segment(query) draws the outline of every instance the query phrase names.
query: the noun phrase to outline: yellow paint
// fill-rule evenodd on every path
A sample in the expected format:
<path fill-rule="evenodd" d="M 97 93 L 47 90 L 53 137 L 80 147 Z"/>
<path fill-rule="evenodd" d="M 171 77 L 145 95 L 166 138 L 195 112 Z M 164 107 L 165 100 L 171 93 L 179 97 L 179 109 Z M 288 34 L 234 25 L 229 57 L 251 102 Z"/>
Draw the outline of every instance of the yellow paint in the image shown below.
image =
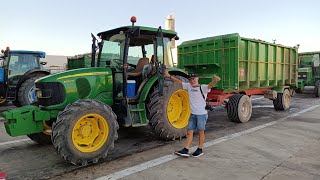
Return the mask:
<path fill-rule="evenodd" d="M 69 83 L 74 82 L 74 80 L 66 80 L 62 83 Z"/>
<path fill-rule="evenodd" d="M 167 116 L 170 123 L 173 127 L 180 129 L 184 128 L 187 126 L 191 111 L 189 99 L 187 91 L 181 89 L 174 92 L 169 99 L 167 107 Z"/>
<path fill-rule="evenodd" d="M 84 73 L 69 75 L 61 77 L 56 80 L 59 80 L 69 78 L 79 77 L 88 76 L 104 75 L 110 74 L 107 72 L 92 72 L 90 73 Z"/>
<path fill-rule="evenodd" d="M 81 152 L 87 153 L 94 152 L 98 150 L 105 145 L 106 142 L 108 138 L 109 131 L 109 127 L 107 122 L 105 118 L 98 114 L 86 114 L 79 119 L 74 126 L 73 130 L 72 131 L 72 141 L 76 149 L 80 151 Z"/>

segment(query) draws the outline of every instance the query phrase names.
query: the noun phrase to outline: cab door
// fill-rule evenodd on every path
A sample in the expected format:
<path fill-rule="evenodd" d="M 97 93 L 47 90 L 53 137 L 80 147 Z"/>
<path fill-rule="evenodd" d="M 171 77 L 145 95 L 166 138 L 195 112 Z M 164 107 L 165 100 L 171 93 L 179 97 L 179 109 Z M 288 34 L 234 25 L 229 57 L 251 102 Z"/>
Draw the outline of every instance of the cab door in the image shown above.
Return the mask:
<path fill-rule="evenodd" d="M 155 41 L 154 46 L 155 61 L 156 73 L 157 71 L 159 89 L 159 93 L 162 97 L 163 93 L 164 76 L 163 73 L 165 69 L 164 60 L 164 41 L 163 34 L 161 26 L 159 27 L 154 40 Z"/>

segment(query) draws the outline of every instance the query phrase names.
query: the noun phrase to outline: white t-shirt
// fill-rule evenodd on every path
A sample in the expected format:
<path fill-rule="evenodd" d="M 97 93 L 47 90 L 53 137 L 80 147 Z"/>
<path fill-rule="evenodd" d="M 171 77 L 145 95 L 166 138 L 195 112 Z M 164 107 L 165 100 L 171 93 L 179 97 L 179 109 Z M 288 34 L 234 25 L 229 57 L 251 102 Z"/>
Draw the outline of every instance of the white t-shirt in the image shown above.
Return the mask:
<path fill-rule="evenodd" d="M 191 113 L 195 115 L 202 115 L 207 114 L 207 110 L 205 109 L 206 103 L 206 102 L 203 97 L 200 90 L 200 86 L 196 86 L 194 87 L 189 83 L 182 82 L 182 87 L 188 91 L 190 103 L 191 109 Z M 205 98 L 207 97 L 208 92 L 210 92 L 210 89 L 208 89 L 208 85 L 201 85 L 201 89 Z"/>

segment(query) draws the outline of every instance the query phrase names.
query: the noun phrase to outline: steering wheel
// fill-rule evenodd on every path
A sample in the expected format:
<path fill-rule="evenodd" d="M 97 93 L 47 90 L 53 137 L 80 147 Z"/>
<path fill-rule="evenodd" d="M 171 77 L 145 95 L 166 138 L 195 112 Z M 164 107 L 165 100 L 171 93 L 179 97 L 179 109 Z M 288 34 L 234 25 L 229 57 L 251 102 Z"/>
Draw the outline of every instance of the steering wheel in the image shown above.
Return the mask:
<path fill-rule="evenodd" d="M 117 64 L 117 66 L 121 67 L 123 62 L 121 59 L 112 59 L 111 62 L 113 62 Z"/>

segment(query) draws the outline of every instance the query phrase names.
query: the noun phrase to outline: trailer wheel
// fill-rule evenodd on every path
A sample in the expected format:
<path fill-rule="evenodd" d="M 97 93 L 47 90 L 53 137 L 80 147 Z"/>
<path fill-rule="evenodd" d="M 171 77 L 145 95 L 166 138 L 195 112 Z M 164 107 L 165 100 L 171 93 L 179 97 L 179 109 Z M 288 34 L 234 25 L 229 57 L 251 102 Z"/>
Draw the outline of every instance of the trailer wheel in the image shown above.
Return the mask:
<path fill-rule="evenodd" d="M 151 127 L 156 134 L 161 138 L 165 140 L 173 140 L 184 137 L 186 134 L 187 127 L 191 111 L 188 93 L 186 90 L 182 89 L 181 85 L 179 85 L 171 81 L 165 81 L 164 83 L 163 96 L 160 96 L 158 92 L 158 88 L 154 88 L 154 90 L 149 95 L 148 110 L 149 122 Z M 188 81 L 185 78 L 178 76 L 176 77 L 184 81 Z"/>
<path fill-rule="evenodd" d="M 116 120 L 117 117 L 109 106 L 97 101 L 91 100 L 79 100 L 68 106 L 58 114 L 57 120 L 53 123 L 52 132 L 52 141 L 55 148 L 60 155 L 67 161 L 75 165 L 86 165 L 89 163 L 96 163 L 100 159 L 106 157 L 109 150 L 113 149 L 114 145 L 114 141 L 118 138 L 117 130 L 120 128 Z"/>
<path fill-rule="evenodd" d="M 232 96 L 231 96 L 228 102 L 227 107 L 228 118 L 233 121 L 236 122 L 244 123 L 250 120 L 252 113 L 252 104 L 251 99 L 246 95 L 240 94 L 236 94 Z"/>
<path fill-rule="evenodd" d="M 35 92 L 35 81 L 40 78 L 46 76 L 43 74 L 37 74 L 36 76 L 28 79 L 23 83 L 22 84 L 19 89 L 18 94 L 18 105 L 21 106 L 29 105 L 37 100 Z"/>
<path fill-rule="evenodd" d="M 314 90 L 315 97 L 319 97 L 320 95 L 320 81 L 318 81 L 320 80 L 316 81 L 315 85 Z"/>
<path fill-rule="evenodd" d="M 288 110 L 290 108 L 290 104 L 291 98 L 290 91 L 287 89 L 286 89 L 282 92 L 284 93 L 279 93 L 277 94 L 277 98 L 273 100 L 273 103 L 275 110 Z"/>

